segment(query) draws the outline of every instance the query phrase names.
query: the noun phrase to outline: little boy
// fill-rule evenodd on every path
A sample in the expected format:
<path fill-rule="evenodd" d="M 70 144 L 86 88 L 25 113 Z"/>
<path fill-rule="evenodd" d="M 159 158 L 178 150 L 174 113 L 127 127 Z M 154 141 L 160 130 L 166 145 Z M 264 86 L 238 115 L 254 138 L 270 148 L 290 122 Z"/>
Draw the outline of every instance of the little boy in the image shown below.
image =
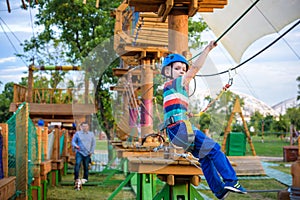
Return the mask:
<path fill-rule="evenodd" d="M 235 172 L 229 161 L 225 155 L 220 149 L 220 145 L 190 124 L 187 114 L 188 108 L 188 95 L 189 82 L 192 80 L 203 65 L 209 52 L 217 45 L 213 40 L 203 51 L 192 67 L 190 66 L 187 60 L 181 54 L 170 54 L 163 61 L 161 74 L 171 79 L 165 83 L 163 95 L 164 99 L 163 103 L 165 124 L 168 136 L 172 143 L 185 149 L 191 151 L 194 156 L 198 158 L 203 172 L 208 184 L 212 191 L 218 199 L 223 199 L 227 196 L 229 191 L 246 194 L 246 191 L 239 183 Z M 219 177 L 221 176 L 223 180 Z"/>

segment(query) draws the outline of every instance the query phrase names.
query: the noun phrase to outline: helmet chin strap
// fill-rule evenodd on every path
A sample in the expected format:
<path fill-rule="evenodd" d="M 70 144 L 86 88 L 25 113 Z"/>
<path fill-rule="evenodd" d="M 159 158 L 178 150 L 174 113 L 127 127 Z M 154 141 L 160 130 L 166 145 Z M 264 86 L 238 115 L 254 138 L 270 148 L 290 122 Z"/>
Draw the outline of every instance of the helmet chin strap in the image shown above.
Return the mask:
<path fill-rule="evenodd" d="M 173 79 L 173 63 L 171 63 L 171 79 Z"/>

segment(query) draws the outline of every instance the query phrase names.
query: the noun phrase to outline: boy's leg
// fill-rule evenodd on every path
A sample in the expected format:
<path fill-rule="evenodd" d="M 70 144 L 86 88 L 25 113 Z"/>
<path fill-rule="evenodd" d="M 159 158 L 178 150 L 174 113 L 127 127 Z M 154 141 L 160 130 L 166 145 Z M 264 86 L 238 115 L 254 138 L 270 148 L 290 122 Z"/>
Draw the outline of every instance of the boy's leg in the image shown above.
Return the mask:
<path fill-rule="evenodd" d="M 218 173 L 222 176 L 224 182 L 225 181 L 233 181 L 237 180 L 236 174 L 234 170 L 229 161 L 225 155 L 221 150 L 221 149 L 220 145 L 200 131 L 195 131 L 195 148 L 194 153 L 193 151 L 194 156 L 198 157 L 200 160 L 208 157 L 212 162 L 214 166 Z"/>
<path fill-rule="evenodd" d="M 82 156 L 81 154 L 77 152 L 75 156 L 75 160 L 74 175 L 74 180 L 78 179 L 79 177 L 79 173 L 80 167 L 82 160 Z"/>
<path fill-rule="evenodd" d="M 216 194 L 217 193 L 218 193 L 224 189 L 224 184 L 221 180 L 219 176 L 215 167 L 214 168 L 213 162 L 207 157 L 203 157 L 205 158 L 200 159 L 201 167 L 206 180 L 212 192 Z"/>
<path fill-rule="evenodd" d="M 214 170 L 218 172 L 221 176 L 222 177 L 225 184 L 224 188 L 234 192 L 242 193 L 245 194 L 246 190 L 239 184 L 238 179 L 236 175 L 236 173 L 225 154 L 221 151 L 221 148 L 219 144 L 215 142 L 210 138 L 209 138 L 202 133 L 203 132 L 197 131 L 196 134 L 195 141 L 195 145 L 199 150 L 198 155 L 200 159 L 200 161 L 205 158 L 210 160 L 212 165 L 214 166 Z M 217 174 L 211 177 L 216 178 Z M 209 172 L 207 173 L 211 173 L 213 172 Z"/>

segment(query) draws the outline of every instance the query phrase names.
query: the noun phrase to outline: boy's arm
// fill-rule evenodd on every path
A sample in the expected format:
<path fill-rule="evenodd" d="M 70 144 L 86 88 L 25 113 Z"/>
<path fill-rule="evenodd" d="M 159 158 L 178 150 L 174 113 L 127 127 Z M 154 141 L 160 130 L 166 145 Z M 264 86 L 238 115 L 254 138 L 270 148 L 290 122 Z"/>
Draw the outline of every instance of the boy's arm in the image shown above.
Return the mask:
<path fill-rule="evenodd" d="M 203 66 L 206 59 L 209 53 L 217 44 L 213 41 L 211 41 L 205 48 L 200 55 L 193 65 L 192 65 L 183 78 L 183 83 L 185 86 L 189 84 L 189 83 L 195 76 L 202 67 Z"/>

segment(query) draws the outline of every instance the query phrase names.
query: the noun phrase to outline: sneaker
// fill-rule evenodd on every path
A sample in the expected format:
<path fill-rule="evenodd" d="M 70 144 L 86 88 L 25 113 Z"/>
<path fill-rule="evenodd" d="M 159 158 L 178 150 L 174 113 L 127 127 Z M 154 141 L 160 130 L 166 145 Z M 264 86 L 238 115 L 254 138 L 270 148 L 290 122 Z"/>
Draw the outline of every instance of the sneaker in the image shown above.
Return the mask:
<path fill-rule="evenodd" d="M 224 189 L 226 189 L 233 192 L 244 194 L 248 193 L 247 192 L 240 184 L 238 181 L 234 181 L 232 182 L 226 182 L 225 185 Z"/>
<path fill-rule="evenodd" d="M 81 179 L 82 184 L 84 184 L 89 181 L 86 179 Z"/>
<path fill-rule="evenodd" d="M 220 192 L 215 194 L 215 195 L 218 199 L 223 200 L 229 195 L 229 190 L 225 189 L 224 189 Z"/>

